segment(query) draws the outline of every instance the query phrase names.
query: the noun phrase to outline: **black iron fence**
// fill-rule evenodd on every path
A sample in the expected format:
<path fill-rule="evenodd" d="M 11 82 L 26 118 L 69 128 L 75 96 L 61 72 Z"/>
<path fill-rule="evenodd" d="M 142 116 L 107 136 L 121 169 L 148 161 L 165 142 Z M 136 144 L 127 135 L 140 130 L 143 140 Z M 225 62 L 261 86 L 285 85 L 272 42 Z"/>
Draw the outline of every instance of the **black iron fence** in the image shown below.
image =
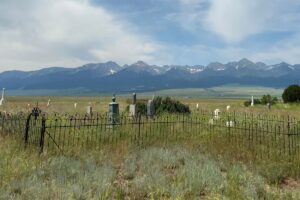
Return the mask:
<path fill-rule="evenodd" d="M 148 145 L 158 143 L 170 143 L 183 142 L 200 143 L 204 148 L 218 149 L 220 145 L 229 147 L 227 149 L 232 149 L 231 153 L 239 151 L 251 152 L 251 156 L 256 157 L 261 157 L 292 160 L 296 159 L 300 160 L 300 122 L 291 117 L 285 117 L 244 113 L 226 112 L 216 116 L 213 112 L 205 111 L 201 111 L 188 115 L 162 115 L 151 118 L 144 116 L 130 117 L 126 114 L 118 116 L 112 120 L 107 114 L 81 115 L 47 115 L 42 113 L 26 115 L 11 115 L 1 114 L 0 118 L 1 122 L 0 127 L 1 134 L 13 134 L 22 139 L 26 145 L 36 146 L 41 151 L 56 149 L 62 151 L 75 147 L 91 148 L 114 144 L 129 143 L 140 145 Z"/>

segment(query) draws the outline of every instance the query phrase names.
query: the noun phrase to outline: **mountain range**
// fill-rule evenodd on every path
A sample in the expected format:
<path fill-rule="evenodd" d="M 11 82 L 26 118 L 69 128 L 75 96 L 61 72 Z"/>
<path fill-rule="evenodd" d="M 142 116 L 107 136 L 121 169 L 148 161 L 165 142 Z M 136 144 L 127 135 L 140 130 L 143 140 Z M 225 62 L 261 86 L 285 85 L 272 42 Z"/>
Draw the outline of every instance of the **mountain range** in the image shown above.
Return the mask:
<path fill-rule="evenodd" d="M 91 63 L 75 68 L 52 67 L 34 71 L 7 71 L 0 73 L 0 86 L 12 90 L 61 90 L 79 88 L 100 92 L 116 92 L 145 91 L 176 88 L 204 88 L 229 84 L 252 85 L 272 87 L 285 87 L 290 84 L 300 84 L 300 64 L 292 65 L 283 62 L 275 65 L 267 65 L 261 62 L 253 62 L 245 58 L 239 61 L 231 62 L 224 64 L 217 62 L 211 63 L 207 66 L 199 65 L 190 66 L 174 65 L 168 65 L 162 66 L 150 65 L 140 60 L 134 64 L 121 66 L 116 63 L 111 61 L 104 63 Z"/>

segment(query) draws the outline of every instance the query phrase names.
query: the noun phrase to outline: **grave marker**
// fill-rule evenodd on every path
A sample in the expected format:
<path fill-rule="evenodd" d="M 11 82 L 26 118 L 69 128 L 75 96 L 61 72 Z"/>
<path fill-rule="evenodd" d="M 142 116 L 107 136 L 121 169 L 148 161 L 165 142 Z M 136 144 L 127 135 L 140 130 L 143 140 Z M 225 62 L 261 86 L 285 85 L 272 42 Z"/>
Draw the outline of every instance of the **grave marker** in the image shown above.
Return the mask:
<path fill-rule="evenodd" d="M 254 97 L 252 95 L 251 100 L 251 107 L 255 106 L 254 105 Z"/>
<path fill-rule="evenodd" d="M 133 93 L 132 100 L 132 104 L 129 105 L 129 116 L 131 117 L 135 117 L 136 113 L 136 93 Z"/>
<path fill-rule="evenodd" d="M 91 107 L 90 105 L 86 107 L 86 112 L 88 115 L 92 115 L 92 105 Z"/>
<path fill-rule="evenodd" d="M 148 100 L 147 107 L 147 116 L 148 116 L 152 118 L 155 114 L 155 109 L 153 100 Z"/>
<path fill-rule="evenodd" d="M 108 116 L 109 124 L 112 125 L 116 125 L 118 123 L 119 119 L 119 105 L 116 101 L 116 99 L 115 95 L 113 95 L 112 100 L 111 104 L 110 102 L 109 105 L 109 111 Z"/>

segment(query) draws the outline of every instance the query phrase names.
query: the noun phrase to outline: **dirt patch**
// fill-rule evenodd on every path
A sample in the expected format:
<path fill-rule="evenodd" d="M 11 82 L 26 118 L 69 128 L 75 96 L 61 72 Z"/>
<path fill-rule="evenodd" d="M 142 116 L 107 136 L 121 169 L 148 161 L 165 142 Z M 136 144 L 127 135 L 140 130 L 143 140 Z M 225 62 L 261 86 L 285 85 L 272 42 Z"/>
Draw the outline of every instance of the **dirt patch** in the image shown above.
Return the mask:
<path fill-rule="evenodd" d="M 284 179 L 281 185 L 282 188 L 287 189 L 300 189 L 300 179 L 289 178 L 285 178 L 287 179 Z"/>

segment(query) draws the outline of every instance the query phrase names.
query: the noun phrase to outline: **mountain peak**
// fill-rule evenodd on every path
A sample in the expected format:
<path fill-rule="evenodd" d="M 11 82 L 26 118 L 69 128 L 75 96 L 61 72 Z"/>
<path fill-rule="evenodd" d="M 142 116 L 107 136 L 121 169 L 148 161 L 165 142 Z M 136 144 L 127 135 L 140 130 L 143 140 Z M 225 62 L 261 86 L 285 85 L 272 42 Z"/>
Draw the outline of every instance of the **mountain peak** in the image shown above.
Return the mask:
<path fill-rule="evenodd" d="M 142 67 L 149 66 L 148 64 L 143 61 L 140 60 L 135 63 L 133 65 Z"/>
<path fill-rule="evenodd" d="M 113 61 L 109 61 L 104 64 L 110 65 L 117 66 L 119 65 L 115 62 Z"/>
<path fill-rule="evenodd" d="M 281 63 L 278 64 L 280 65 L 289 66 L 291 65 L 285 62 L 281 62 Z"/>
<path fill-rule="evenodd" d="M 246 58 L 244 58 L 242 59 L 238 62 L 240 65 L 250 65 L 255 64 L 253 62 Z"/>

